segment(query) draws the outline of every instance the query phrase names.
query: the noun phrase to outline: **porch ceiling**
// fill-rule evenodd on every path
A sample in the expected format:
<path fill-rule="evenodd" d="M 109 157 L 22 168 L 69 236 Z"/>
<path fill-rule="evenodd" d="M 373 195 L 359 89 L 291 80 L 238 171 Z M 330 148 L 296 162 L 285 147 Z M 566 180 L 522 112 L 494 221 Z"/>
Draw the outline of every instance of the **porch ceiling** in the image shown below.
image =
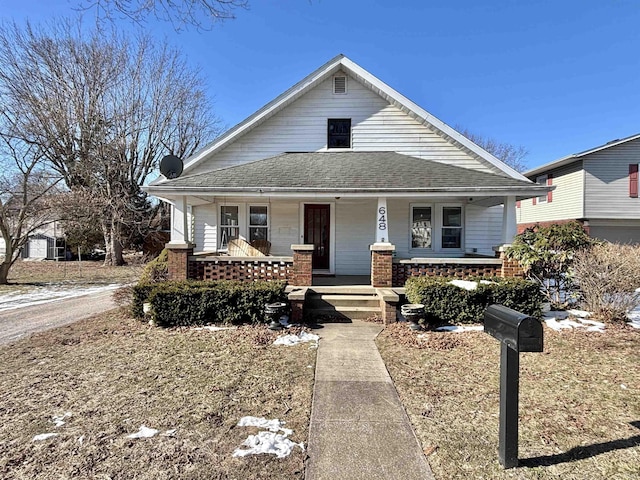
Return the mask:
<path fill-rule="evenodd" d="M 288 194 L 305 195 L 310 193 L 336 195 L 355 194 L 359 196 L 384 195 L 422 195 L 470 196 L 485 197 L 507 195 L 514 195 L 520 198 L 528 198 L 544 194 L 550 187 L 495 174 L 452 166 L 447 164 L 404 155 L 393 152 L 347 152 L 284 153 L 277 156 L 254 162 L 195 175 L 185 176 L 145 188 L 152 194 L 222 194 L 261 195 Z"/>

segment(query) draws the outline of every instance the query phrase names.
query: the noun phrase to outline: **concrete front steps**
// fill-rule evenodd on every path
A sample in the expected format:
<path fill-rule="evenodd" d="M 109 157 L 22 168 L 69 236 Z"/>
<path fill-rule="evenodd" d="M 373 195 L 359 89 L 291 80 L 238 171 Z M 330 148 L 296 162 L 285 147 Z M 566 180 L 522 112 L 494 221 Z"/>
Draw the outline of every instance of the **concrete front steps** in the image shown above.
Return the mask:
<path fill-rule="evenodd" d="M 368 286 L 315 286 L 308 289 L 305 305 L 305 315 L 313 319 L 332 318 L 349 320 L 366 319 L 373 317 L 382 318 L 382 310 L 380 304 L 380 300 L 375 288 Z"/>

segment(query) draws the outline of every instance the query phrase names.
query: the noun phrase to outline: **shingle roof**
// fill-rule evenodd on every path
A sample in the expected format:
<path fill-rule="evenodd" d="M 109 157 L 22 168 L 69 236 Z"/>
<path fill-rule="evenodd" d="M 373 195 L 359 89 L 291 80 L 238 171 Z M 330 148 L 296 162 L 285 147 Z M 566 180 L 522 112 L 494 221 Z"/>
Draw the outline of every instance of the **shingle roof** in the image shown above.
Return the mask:
<path fill-rule="evenodd" d="M 168 181 L 151 188 L 188 189 L 205 189 L 215 191 L 244 191 L 248 189 L 270 191 L 446 191 L 477 189 L 485 187 L 498 188 L 535 189 L 536 185 L 529 182 L 494 174 L 459 167 L 391 152 L 312 152 L 308 153 L 285 153 L 269 158 L 241 165 L 183 177 Z"/>

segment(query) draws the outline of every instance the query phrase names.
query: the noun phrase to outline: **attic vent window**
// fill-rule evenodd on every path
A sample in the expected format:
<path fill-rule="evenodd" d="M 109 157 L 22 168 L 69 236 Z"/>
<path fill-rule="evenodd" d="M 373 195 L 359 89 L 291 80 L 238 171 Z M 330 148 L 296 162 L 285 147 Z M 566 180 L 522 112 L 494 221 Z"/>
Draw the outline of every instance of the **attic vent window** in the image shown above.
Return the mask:
<path fill-rule="evenodd" d="M 347 77 L 345 76 L 335 76 L 337 77 L 333 77 L 333 93 L 336 94 L 346 94 L 347 92 Z"/>

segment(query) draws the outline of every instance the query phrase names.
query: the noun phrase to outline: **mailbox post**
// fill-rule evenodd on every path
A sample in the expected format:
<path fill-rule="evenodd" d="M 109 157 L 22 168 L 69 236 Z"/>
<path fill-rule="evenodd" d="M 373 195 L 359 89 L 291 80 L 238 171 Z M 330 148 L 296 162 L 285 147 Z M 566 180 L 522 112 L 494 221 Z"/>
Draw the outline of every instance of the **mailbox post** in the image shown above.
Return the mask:
<path fill-rule="evenodd" d="M 519 352 L 543 352 L 543 331 L 541 321 L 501 305 L 491 305 L 484 312 L 484 331 L 501 341 L 500 382 L 499 442 L 499 461 L 504 468 L 512 468 L 518 466 L 518 419 L 519 385 Z"/>

